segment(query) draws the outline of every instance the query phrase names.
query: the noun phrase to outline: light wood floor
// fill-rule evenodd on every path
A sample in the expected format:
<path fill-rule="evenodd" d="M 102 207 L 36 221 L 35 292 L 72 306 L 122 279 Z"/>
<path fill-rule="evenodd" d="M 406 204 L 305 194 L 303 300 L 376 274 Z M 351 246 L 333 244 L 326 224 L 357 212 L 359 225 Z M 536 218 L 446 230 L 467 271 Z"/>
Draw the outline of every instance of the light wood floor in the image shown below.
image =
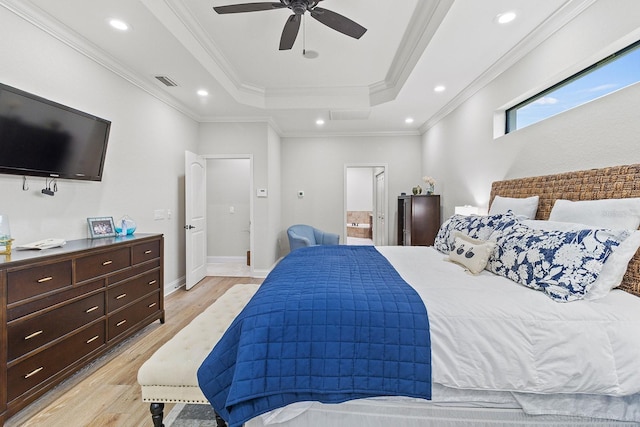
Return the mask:
<path fill-rule="evenodd" d="M 208 277 L 188 291 L 181 289 L 168 296 L 165 300 L 165 325 L 155 322 L 131 338 L 12 417 L 5 423 L 5 427 L 30 426 L 65 427 L 148 427 L 152 426 L 149 404 L 141 401 L 140 390 L 137 380 L 137 372 L 141 365 L 163 344 L 233 285 L 245 283 L 261 283 L 262 279 L 230 277 Z M 173 405 L 167 404 L 165 408 L 165 415 L 169 413 Z"/>

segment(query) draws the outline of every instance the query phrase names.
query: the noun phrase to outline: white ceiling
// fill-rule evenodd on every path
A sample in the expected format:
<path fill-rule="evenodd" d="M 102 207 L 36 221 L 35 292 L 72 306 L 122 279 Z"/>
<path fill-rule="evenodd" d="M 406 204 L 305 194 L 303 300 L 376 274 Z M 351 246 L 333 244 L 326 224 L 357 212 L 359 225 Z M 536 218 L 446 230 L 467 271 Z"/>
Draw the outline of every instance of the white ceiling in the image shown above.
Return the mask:
<path fill-rule="evenodd" d="M 350 18 L 369 30 L 358 40 L 341 34 L 306 15 L 293 49 L 279 52 L 278 46 L 283 26 L 291 11 L 287 9 L 220 15 L 213 11 L 212 7 L 247 2 L 240 0 L 0 0 L 0 4 L 18 13 L 198 121 L 269 121 L 282 136 L 329 134 L 418 134 L 469 96 L 593 2 L 589 0 L 324 0 L 319 6 Z M 106 21 L 114 17 L 124 20 L 132 27 L 128 32 L 120 32 L 110 27 Z M 496 24 L 496 15 L 515 10 L 518 19 L 506 25 Z M 167 76 L 177 83 L 178 87 L 167 87 L 155 79 L 157 75 Z M 307 51 L 318 52 L 317 59 L 303 57 L 303 44 Z M 446 85 L 444 93 L 433 92 L 436 85 Z M 201 88 L 210 94 L 203 98 L 195 93 Z M 315 123 L 319 117 L 326 121 L 321 127 Z M 414 118 L 413 124 L 404 123 L 407 117 Z"/>

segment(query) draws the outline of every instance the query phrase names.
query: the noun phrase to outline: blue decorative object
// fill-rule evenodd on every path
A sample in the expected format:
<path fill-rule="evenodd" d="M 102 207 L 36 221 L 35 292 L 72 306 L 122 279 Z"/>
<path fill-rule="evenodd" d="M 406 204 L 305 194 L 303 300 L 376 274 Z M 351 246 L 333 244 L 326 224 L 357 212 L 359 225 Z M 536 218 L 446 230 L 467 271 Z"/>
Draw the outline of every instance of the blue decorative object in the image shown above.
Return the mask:
<path fill-rule="evenodd" d="M 510 211 L 506 213 L 487 216 L 471 215 L 463 215 L 455 214 L 441 226 L 435 239 L 434 248 L 443 253 L 448 254 L 452 250 L 452 246 L 455 238 L 454 232 L 459 231 L 468 236 L 477 239 L 484 240 L 488 240 L 494 232 L 503 230 L 513 226 L 517 223 L 517 217 Z"/>
<path fill-rule="evenodd" d="M 129 235 L 133 235 L 137 227 L 136 223 L 129 217 L 125 214 L 115 225 L 115 230 L 118 236 L 122 236 Z"/>
<path fill-rule="evenodd" d="M 603 229 L 589 229 L 570 231 L 549 231 L 533 229 L 521 223 L 503 231 L 497 239 L 497 246 L 487 266 L 488 270 L 531 288 L 543 292 L 556 301 L 567 302 L 582 299 L 596 279 L 608 257 L 623 240 L 630 235 L 626 230 L 614 231 Z"/>
<path fill-rule="evenodd" d="M 323 231 L 308 225 L 299 224 L 290 226 L 287 231 L 290 247 L 290 251 L 303 247 L 319 245 L 339 245 L 339 235 Z"/>

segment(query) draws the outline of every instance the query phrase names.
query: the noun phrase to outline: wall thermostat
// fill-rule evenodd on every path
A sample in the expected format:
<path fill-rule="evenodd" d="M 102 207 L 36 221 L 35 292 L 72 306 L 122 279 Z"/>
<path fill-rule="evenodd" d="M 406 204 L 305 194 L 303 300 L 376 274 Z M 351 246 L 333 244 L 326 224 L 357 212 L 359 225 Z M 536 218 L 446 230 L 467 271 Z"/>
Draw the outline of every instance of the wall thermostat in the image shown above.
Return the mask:
<path fill-rule="evenodd" d="M 267 189 L 263 188 L 259 188 L 261 189 L 257 189 L 256 195 L 257 197 L 261 197 L 266 198 L 267 196 Z"/>

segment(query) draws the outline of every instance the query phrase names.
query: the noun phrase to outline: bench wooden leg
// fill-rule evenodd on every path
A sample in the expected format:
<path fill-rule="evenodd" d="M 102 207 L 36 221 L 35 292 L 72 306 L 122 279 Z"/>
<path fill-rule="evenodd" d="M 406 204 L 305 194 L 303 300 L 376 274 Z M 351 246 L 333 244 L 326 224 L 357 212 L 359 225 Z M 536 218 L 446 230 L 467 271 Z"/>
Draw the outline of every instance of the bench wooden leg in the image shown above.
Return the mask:
<path fill-rule="evenodd" d="M 217 412 L 215 412 L 215 417 L 217 425 L 217 427 L 226 427 L 227 425 L 225 421 L 221 418 Z"/>
<path fill-rule="evenodd" d="M 164 427 L 163 420 L 164 403 L 151 403 L 150 406 L 150 411 L 152 415 L 153 426 L 156 427 Z"/>

